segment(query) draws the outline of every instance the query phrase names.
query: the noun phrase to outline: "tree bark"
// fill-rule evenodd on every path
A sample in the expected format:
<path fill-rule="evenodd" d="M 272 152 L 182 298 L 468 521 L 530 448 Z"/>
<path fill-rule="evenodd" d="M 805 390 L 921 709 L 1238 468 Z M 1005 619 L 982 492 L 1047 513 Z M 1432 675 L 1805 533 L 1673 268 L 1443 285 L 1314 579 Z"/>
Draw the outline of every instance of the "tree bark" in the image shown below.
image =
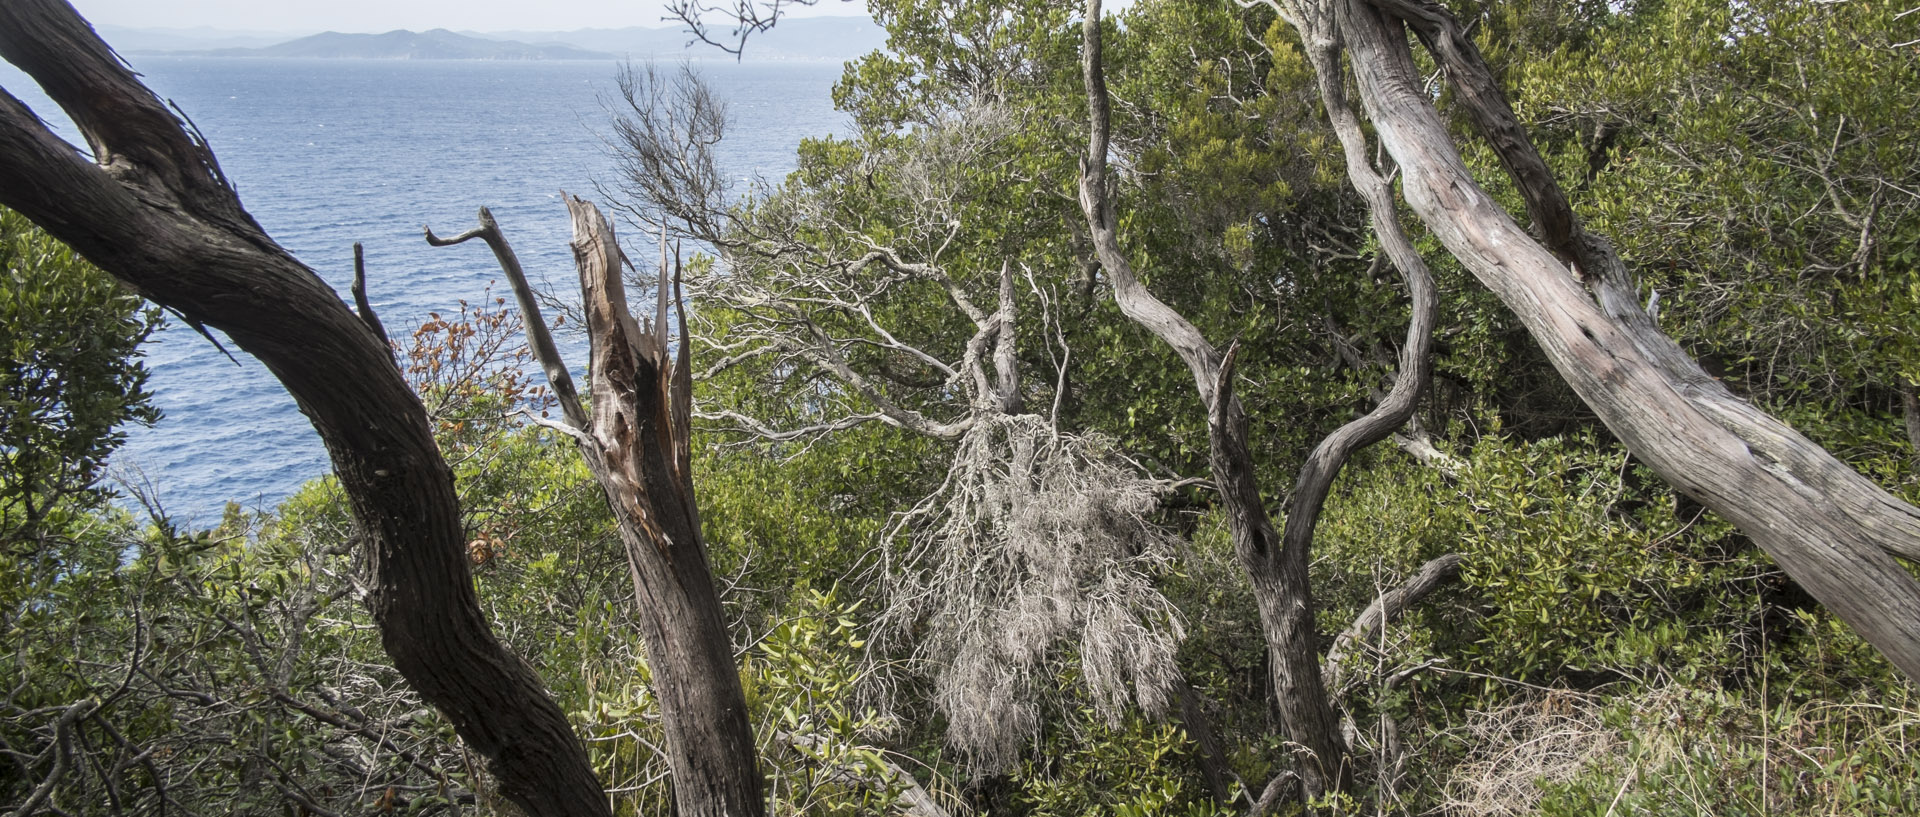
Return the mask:
<path fill-rule="evenodd" d="M 1634 454 L 1684 493 L 1724 516 L 1763 547 L 1796 581 L 1845 620 L 1909 677 L 1920 678 L 1920 585 L 1889 554 L 1920 557 L 1920 511 L 1894 498 L 1787 426 L 1736 397 L 1703 371 L 1641 311 L 1631 278 L 1605 242 L 1582 230 L 1485 69 L 1447 10 L 1426 0 L 1329 0 L 1285 4 L 1281 10 L 1305 38 L 1332 31 L 1348 51 L 1365 110 L 1385 148 L 1402 170 L 1404 198 L 1433 234 L 1524 323 L 1561 375 Z M 1473 180 L 1414 70 L 1403 19 L 1430 44 L 1469 111 L 1525 197 L 1541 237 L 1530 236 Z"/>
<path fill-rule="evenodd" d="M 96 165 L 55 136 L 17 99 L 0 91 L 0 202 L 21 212 L 100 267 L 196 326 L 217 328 L 266 365 L 295 398 L 324 441 L 364 542 L 373 589 L 369 602 L 384 647 L 403 676 L 489 763 L 504 795 L 533 815 L 606 815 L 609 807 L 572 729 L 531 669 L 496 640 L 478 605 L 467 563 L 452 474 L 436 448 L 423 407 L 394 365 L 388 348 L 317 276 L 272 241 L 242 207 L 207 146 L 142 85 L 69 5 L 59 0 L 8 0 L 0 5 L 0 55 L 33 77 L 66 110 L 94 150 Z"/>
<path fill-rule="evenodd" d="M 1104 77 L 1099 0 L 1088 0 L 1084 22 L 1082 63 L 1089 108 L 1089 149 L 1081 164 L 1080 197 L 1097 258 L 1107 273 L 1121 311 L 1169 345 L 1190 369 L 1209 417 L 1210 469 L 1225 508 L 1237 554 L 1248 571 L 1269 649 L 1274 698 L 1288 739 L 1304 749 L 1307 757 L 1297 765 L 1303 792 L 1309 799 L 1344 790 L 1351 784 L 1349 751 L 1322 676 L 1309 574 L 1311 539 L 1334 479 L 1353 453 L 1385 438 L 1408 421 L 1431 376 L 1431 336 L 1438 297 L 1428 269 L 1399 224 L 1386 177 L 1374 170 L 1367 160 L 1357 118 L 1343 106 L 1335 121 L 1354 183 L 1367 203 L 1383 248 L 1405 278 L 1411 298 L 1411 316 L 1394 383 L 1375 410 L 1335 431 L 1317 445 L 1297 477 L 1283 534 L 1277 533 L 1265 508 L 1248 445 L 1248 415 L 1231 391 L 1236 345 L 1222 357 L 1197 328 L 1141 285 L 1118 242 L 1116 210 L 1106 173 L 1111 113 Z"/>
<path fill-rule="evenodd" d="M 692 383 L 682 303 L 677 310 L 680 341 L 677 358 L 669 353 L 668 284 L 678 291 L 678 275 L 669 277 L 663 257 L 655 317 L 642 325 L 629 312 L 621 274 L 625 260 L 609 223 L 592 203 L 563 194 L 572 219 L 573 240 L 591 349 L 589 413 L 539 311 L 538 301 L 513 251 L 487 208 L 479 210 L 480 227 L 447 240 L 426 231 L 427 242 L 440 247 L 479 237 L 493 250 L 514 291 L 534 356 L 546 375 L 562 411 L 563 422 L 546 424 L 572 435 L 612 508 L 634 582 L 639 624 L 660 706 L 678 814 L 682 817 L 760 817 L 766 805 L 742 688 L 709 566 L 690 472 L 690 403 Z"/>
<path fill-rule="evenodd" d="M 629 313 L 621 277 L 623 257 L 609 223 L 591 203 L 569 197 L 591 355 L 592 414 L 588 431 L 598 449 L 598 477 L 614 510 L 634 580 L 641 627 L 660 703 L 680 817 L 757 817 L 765 813 L 763 786 L 739 677 L 711 575 L 691 479 L 689 343 L 679 343 L 677 361 L 669 357 L 667 317 L 667 275 L 661 271 L 656 317 L 643 327 Z M 686 337 L 682 311 L 679 336 Z"/>

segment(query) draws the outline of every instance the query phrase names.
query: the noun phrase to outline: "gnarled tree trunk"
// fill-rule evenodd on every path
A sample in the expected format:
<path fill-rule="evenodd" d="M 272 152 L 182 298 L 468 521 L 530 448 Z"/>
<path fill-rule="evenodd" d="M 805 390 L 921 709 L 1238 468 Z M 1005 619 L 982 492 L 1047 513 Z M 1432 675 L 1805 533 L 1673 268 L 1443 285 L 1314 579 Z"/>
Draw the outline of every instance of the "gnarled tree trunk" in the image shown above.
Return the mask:
<path fill-rule="evenodd" d="M 1584 231 L 1477 53 L 1447 9 L 1428 0 L 1316 0 L 1279 3 L 1282 14 L 1299 32 L 1309 48 L 1346 49 L 1364 108 L 1385 150 L 1402 169 L 1404 198 L 1433 234 L 1524 323 L 1561 375 L 1632 453 L 1682 492 L 1724 516 L 1768 552 L 1795 580 L 1847 622 L 1909 677 L 1920 678 L 1920 584 L 1892 558 L 1920 558 L 1920 510 L 1901 502 L 1783 423 L 1734 396 L 1658 329 L 1640 308 L 1632 278 L 1606 242 Z M 1409 25 L 1436 57 L 1476 126 L 1493 148 L 1524 197 L 1539 237 L 1524 230 L 1472 178 L 1416 73 L 1406 34 Z M 1338 59 L 1315 64 L 1324 72 L 1338 71 Z M 1338 74 L 1323 77 L 1323 88 L 1346 82 Z"/>
<path fill-rule="evenodd" d="M 370 603 L 383 645 L 408 683 L 451 721 L 466 742 L 487 757 L 504 795 L 533 815 L 606 815 L 609 806 L 570 726 L 531 669 L 497 642 L 477 603 L 466 557 L 452 474 L 437 450 L 422 406 L 393 363 L 388 346 L 313 273 L 272 241 L 243 209 L 207 146 L 142 85 L 68 4 L 60 0 L 8 0 L 0 5 L 0 55 L 33 77 L 66 110 L 92 147 L 96 160 L 87 159 L 53 134 L 17 99 L 0 91 L 0 203 L 18 210 L 103 269 L 196 325 L 218 328 L 271 369 L 321 434 L 364 541 L 373 587 Z"/>
<path fill-rule="evenodd" d="M 1385 438 L 1410 419 L 1431 374 L 1430 347 L 1438 299 L 1429 270 L 1398 223 L 1387 180 L 1368 163 L 1356 118 L 1335 118 L 1353 182 L 1366 202 L 1385 251 L 1406 280 L 1411 298 L 1411 317 L 1392 386 L 1373 411 L 1333 432 L 1314 448 L 1296 480 L 1284 529 L 1276 533 L 1259 488 L 1248 443 L 1248 415 L 1232 391 L 1236 345 L 1222 355 L 1189 321 L 1152 295 L 1139 281 L 1119 244 L 1115 206 L 1107 175 L 1111 115 L 1104 75 L 1099 0 L 1088 0 L 1084 22 L 1082 62 L 1089 108 L 1089 149 L 1081 164 L 1080 197 L 1100 266 L 1107 272 L 1121 311 L 1171 347 L 1189 368 L 1209 417 L 1210 470 L 1222 501 L 1237 554 L 1248 573 L 1268 646 L 1275 700 L 1287 738 L 1305 751 L 1294 768 L 1309 799 L 1346 789 L 1351 782 L 1349 752 L 1333 702 L 1324 683 L 1309 575 L 1312 536 L 1336 475 L 1354 453 Z M 1256 811 L 1273 808 L 1278 777 L 1256 805 Z"/>

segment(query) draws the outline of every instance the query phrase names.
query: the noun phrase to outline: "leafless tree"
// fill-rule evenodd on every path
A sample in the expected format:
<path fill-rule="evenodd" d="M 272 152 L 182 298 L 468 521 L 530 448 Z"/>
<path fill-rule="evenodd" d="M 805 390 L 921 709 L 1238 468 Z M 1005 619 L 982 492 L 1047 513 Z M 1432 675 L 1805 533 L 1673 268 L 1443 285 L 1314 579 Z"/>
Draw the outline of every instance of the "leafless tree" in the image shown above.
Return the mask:
<path fill-rule="evenodd" d="M 933 704 L 949 722 L 948 738 L 978 769 L 1003 769 L 1038 730 L 1040 709 L 1054 696 L 1049 669 L 1064 651 L 1075 654 L 1099 711 L 1115 719 L 1132 704 L 1158 714 L 1178 679 L 1173 657 L 1183 632 L 1177 613 L 1152 583 L 1175 551 L 1173 539 L 1151 520 L 1170 481 L 1152 479 L 1100 437 L 1063 432 L 1055 422 L 1068 359 L 1055 295 L 1017 261 L 1019 246 L 973 247 L 966 236 L 970 167 L 1012 160 L 1007 144 L 1023 123 L 988 94 L 933 113 L 908 136 L 868 151 L 822 183 L 758 189 L 744 206 L 728 202 L 713 149 L 725 126 L 724 111 L 688 70 L 669 77 L 652 69 L 628 73 L 622 86 L 627 111 L 618 123 L 629 212 L 649 225 L 717 249 L 717 263 L 686 280 L 699 305 L 694 338 L 714 359 L 700 377 L 746 376 L 801 409 L 773 418 L 732 406 L 697 407 L 693 415 L 754 440 L 787 446 L 875 422 L 954 444 L 953 458 L 942 486 L 898 519 L 887 538 L 909 543 L 884 566 L 889 609 L 881 617 L 883 640 L 934 683 Z M 1022 340 L 1046 350 L 1055 402 L 1045 403 L 1046 389 L 1023 380 Z"/>

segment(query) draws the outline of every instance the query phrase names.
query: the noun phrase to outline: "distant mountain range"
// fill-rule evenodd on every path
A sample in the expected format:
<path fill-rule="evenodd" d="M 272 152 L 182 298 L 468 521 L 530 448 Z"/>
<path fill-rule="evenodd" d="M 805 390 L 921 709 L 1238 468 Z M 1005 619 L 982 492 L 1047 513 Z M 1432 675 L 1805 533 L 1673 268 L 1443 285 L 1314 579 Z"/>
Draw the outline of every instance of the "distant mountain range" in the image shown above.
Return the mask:
<path fill-rule="evenodd" d="M 746 60 L 812 60 L 842 62 L 863 56 L 886 45 L 886 31 L 867 17 L 822 17 L 783 19 L 774 29 L 754 34 L 746 45 Z M 680 28 L 629 27 L 616 29 L 587 29 L 572 31 L 549 31 L 459 32 L 481 38 L 560 44 L 637 59 L 674 59 L 689 58 L 734 59 L 731 55 L 704 43 L 688 43 L 692 36 Z M 728 32 L 724 29 L 714 33 L 722 39 Z"/>
<path fill-rule="evenodd" d="M 356 59 L 498 60 L 612 59 L 615 55 L 556 44 L 534 45 L 508 40 L 485 39 L 458 34 L 444 29 L 435 29 L 424 32 L 399 30 L 378 34 L 351 34 L 328 32 L 260 48 L 232 48 L 174 53 L 197 56 Z"/>
<path fill-rule="evenodd" d="M 122 53 L 191 56 L 360 59 L 502 60 L 733 59 L 730 55 L 703 43 L 689 43 L 691 36 L 679 28 L 629 28 L 558 31 L 455 32 L 443 29 L 420 32 L 400 30 L 377 34 L 324 33 L 295 38 L 283 33 L 205 29 L 137 29 L 101 26 L 101 34 Z M 867 17 L 814 17 L 782 20 L 774 29 L 755 35 L 747 44 L 746 59 L 753 61 L 847 61 L 884 46 L 885 32 Z"/>

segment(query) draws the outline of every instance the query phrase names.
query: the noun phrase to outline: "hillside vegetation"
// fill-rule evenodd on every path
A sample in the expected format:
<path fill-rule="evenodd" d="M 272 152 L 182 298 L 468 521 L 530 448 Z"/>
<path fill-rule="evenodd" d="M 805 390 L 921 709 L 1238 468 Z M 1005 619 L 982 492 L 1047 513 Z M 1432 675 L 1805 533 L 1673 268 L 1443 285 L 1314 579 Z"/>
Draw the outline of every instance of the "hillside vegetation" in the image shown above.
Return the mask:
<path fill-rule="evenodd" d="M 699 533 L 735 667 L 767 814 L 1044 817 L 1179 815 L 1920 815 L 1920 688 L 1901 664 L 1898 632 L 1864 631 L 1830 595 L 1722 492 L 1697 487 L 1567 369 L 1556 341 L 1466 252 L 1416 187 L 1430 177 L 1400 150 L 1355 36 L 1344 59 L 1301 39 L 1314 5 L 1144 0 L 1087 27 L 1082 11 L 1042 0 L 868 0 L 888 45 L 847 65 L 834 97 L 856 132 L 804 142 L 790 177 L 748 189 L 714 160 L 725 112 L 691 69 L 630 69 L 612 126 L 623 167 L 610 203 L 687 253 L 629 274 L 641 375 L 620 393 L 665 419 L 627 435 L 685 453 Z M 0 377 L 0 814 L 566 814 L 506 775 L 531 743 L 475 741 L 492 727 L 420 693 L 391 616 L 414 599 L 384 561 L 412 545 L 370 525 L 364 473 L 318 479 L 270 513 L 233 506 L 214 529 L 183 529 L 165 515 L 166 486 L 101 482 L 120 422 L 152 422 L 137 349 L 159 314 L 86 260 L 17 213 L 0 210 L 0 321 L 7 351 Z M 1892 2 L 1453 0 L 1472 52 L 1454 63 L 1440 30 L 1392 28 L 1483 198 L 1552 245 L 1538 189 L 1562 190 L 1578 226 L 1623 261 L 1633 314 L 1701 372 L 1689 397 L 1721 389 L 1802 435 L 1861 482 L 1800 482 L 1818 507 L 1865 490 L 1910 514 L 1920 495 L 1920 12 Z M 390 341 L 453 480 L 465 561 L 485 625 L 545 684 L 601 786 L 586 800 L 615 814 L 718 814 L 725 795 L 693 794 L 677 686 L 658 640 L 665 602 L 636 547 L 672 555 L 659 485 L 622 486 L 597 412 L 619 411 L 599 346 L 584 400 L 544 377 L 514 299 L 480 292 Z M 1480 65 L 1494 81 L 1551 178 L 1530 189 L 1511 143 L 1488 137 L 1466 74 Z M 585 305 L 534 324 L 610 337 L 591 293 Z M 1920 543 L 1879 527 L 1896 578 L 1913 579 Z M 1328 465 L 1329 440 L 1372 418 L 1388 422 Z M 1583 248 L 1567 279 L 1608 297 Z M 1803 464 L 1751 444 L 1770 475 Z M 41 203 L 16 191 L 0 199 L 29 217 Z"/>

